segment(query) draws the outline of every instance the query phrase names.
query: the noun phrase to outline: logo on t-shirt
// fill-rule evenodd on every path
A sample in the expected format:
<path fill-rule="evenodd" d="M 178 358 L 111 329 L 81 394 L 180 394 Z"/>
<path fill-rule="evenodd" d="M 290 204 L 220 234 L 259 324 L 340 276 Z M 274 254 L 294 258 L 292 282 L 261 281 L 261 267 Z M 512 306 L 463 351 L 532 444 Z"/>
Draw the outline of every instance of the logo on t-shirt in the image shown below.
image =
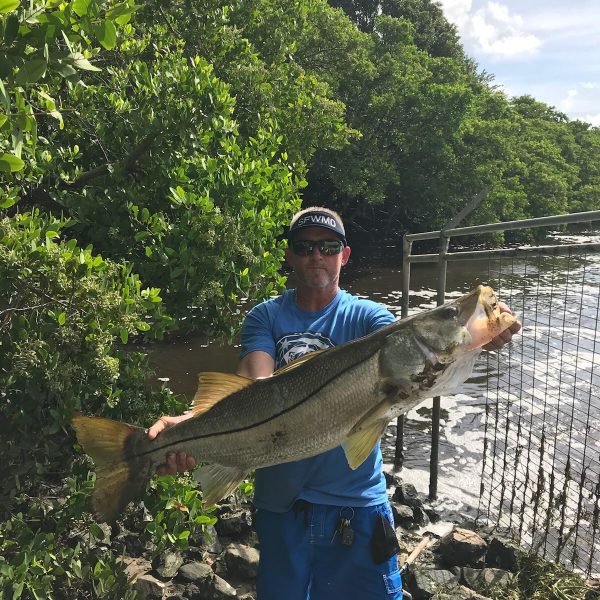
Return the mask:
<path fill-rule="evenodd" d="M 319 333 L 307 332 L 286 335 L 279 339 L 276 344 L 276 359 L 277 369 L 296 359 L 316 350 L 330 348 L 334 346 L 333 342 L 327 337 Z"/>

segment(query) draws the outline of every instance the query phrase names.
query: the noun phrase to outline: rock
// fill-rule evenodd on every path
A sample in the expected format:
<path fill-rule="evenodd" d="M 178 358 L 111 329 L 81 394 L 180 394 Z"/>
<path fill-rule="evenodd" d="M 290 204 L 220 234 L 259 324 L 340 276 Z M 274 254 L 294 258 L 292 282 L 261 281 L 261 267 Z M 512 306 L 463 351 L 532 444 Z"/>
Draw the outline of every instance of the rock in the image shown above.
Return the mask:
<path fill-rule="evenodd" d="M 424 527 L 430 524 L 430 520 L 425 510 L 421 507 L 417 506 L 413 510 L 415 524 L 420 527 Z"/>
<path fill-rule="evenodd" d="M 522 553 L 517 544 L 511 541 L 497 537 L 493 537 L 489 542 L 485 560 L 487 566 L 491 567 L 495 567 L 516 573 L 519 569 L 520 557 Z"/>
<path fill-rule="evenodd" d="M 137 578 L 134 585 L 135 590 L 139 593 L 142 599 L 162 599 L 165 586 L 165 584 L 149 574 L 144 574 Z"/>
<path fill-rule="evenodd" d="M 450 571 L 437 569 L 425 568 L 416 568 L 403 575 L 403 579 L 408 590 L 412 595 L 414 600 L 429 600 L 435 597 L 437 599 L 436 594 L 442 590 L 451 591 L 459 587 L 458 579 Z"/>
<path fill-rule="evenodd" d="M 212 568 L 208 564 L 196 561 L 194 562 L 186 563 L 178 570 L 178 578 L 191 583 L 197 582 L 213 576 Z"/>
<path fill-rule="evenodd" d="M 424 506 L 423 509 L 429 518 L 431 523 L 437 523 L 442 519 L 437 511 L 430 507 Z"/>
<path fill-rule="evenodd" d="M 132 556 L 138 556 L 143 554 L 145 549 L 144 544 L 141 540 L 139 533 L 134 533 L 124 529 L 115 537 L 112 546 L 113 549 L 122 554 L 128 554 Z"/>
<path fill-rule="evenodd" d="M 176 575 L 179 569 L 184 564 L 184 559 L 180 553 L 167 550 L 158 556 L 153 560 L 152 565 L 156 573 L 163 579 L 171 579 Z"/>
<path fill-rule="evenodd" d="M 255 596 L 251 594 L 247 593 L 249 594 L 244 594 L 241 596 L 239 596 L 239 600 L 255 600 Z"/>
<path fill-rule="evenodd" d="M 399 526 L 405 529 L 411 529 L 415 527 L 414 511 L 412 507 L 403 504 L 391 503 L 393 517 L 395 526 Z"/>
<path fill-rule="evenodd" d="M 214 526 L 208 525 L 203 533 L 195 535 L 192 542 L 202 551 L 208 552 L 212 554 L 220 554 L 223 550 L 222 545 L 220 541 L 216 530 Z"/>
<path fill-rule="evenodd" d="M 396 489 L 393 496 L 393 500 L 397 501 L 398 503 L 413 507 L 421 507 L 423 503 L 418 497 L 418 493 L 414 485 L 407 483 L 401 483 Z"/>
<path fill-rule="evenodd" d="M 204 596 L 203 596 L 199 586 L 194 583 L 189 583 L 185 589 L 185 598 L 189 600 L 204 600 Z"/>
<path fill-rule="evenodd" d="M 234 578 L 247 579 L 254 579 L 257 573 L 259 558 L 259 551 L 254 548 L 240 544 L 232 544 L 224 551 L 224 559 L 227 566 L 228 573 Z"/>
<path fill-rule="evenodd" d="M 217 575 L 213 575 L 212 577 L 204 579 L 198 586 L 201 595 L 193 598 L 193 600 L 225 600 L 228 598 L 237 598 L 237 591 L 229 583 Z"/>
<path fill-rule="evenodd" d="M 462 583 L 472 589 L 480 592 L 488 590 L 493 587 L 506 587 L 512 583 L 514 576 L 507 571 L 500 569 L 492 568 L 476 569 L 465 566 L 462 570 Z"/>
<path fill-rule="evenodd" d="M 487 547 L 486 542 L 476 533 L 468 529 L 456 528 L 441 540 L 439 551 L 444 564 L 448 566 L 484 566 L 483 560 Z"/>
<path fill-rule="evenodd" d="M 213 581 L 213 596 L 214 600 L 219 600 L 233 597 L 237 597 L 237 593 L 235 589 L 226 581 L 219 576 L 215 575 Z"/>
<path fill-rule="evenodd" d="M 223 514 L 215 526 L 218 535 L 232 539 L 239 540 L 245 535 L 251 532 L 252 526 L 250 511 L 237 511 L 231 514 Z"/>
<path fill-rule="evenodd" d="M 384 475 L 386 483 L 386 488 L 390 488 L 392 487 L 396 488 L 402 484 L 402 480 L 399 474 L 392 471 L 390 472 L 384 471 Z"/>

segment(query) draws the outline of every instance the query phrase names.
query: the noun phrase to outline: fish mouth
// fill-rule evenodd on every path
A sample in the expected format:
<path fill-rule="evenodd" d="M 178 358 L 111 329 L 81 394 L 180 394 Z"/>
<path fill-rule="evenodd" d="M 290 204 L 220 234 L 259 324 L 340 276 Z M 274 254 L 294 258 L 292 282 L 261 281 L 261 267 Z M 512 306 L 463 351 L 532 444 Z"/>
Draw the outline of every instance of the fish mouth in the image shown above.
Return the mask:
<path fill-rule="evenodd" d="M 470 342 L 466 345 L 465 350 L 480 348 L 514 324 L 517 319 L 509 312 L 502 312 L 496 295 L 491 287 L 480 285 L 468 295 L 469 297 L 465 299 L 465 308 L 469 307 L 470 312 L 465 311 L 465 316 L 469 315 L 465 322 L 465 326 L 471 338 Z"/>

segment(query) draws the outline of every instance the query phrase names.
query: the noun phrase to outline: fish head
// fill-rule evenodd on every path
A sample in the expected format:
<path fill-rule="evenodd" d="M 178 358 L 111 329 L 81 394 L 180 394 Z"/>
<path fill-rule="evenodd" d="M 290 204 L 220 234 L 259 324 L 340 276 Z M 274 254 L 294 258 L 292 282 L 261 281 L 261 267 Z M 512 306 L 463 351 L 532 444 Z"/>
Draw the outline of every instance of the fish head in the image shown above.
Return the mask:
<path fill-rule="evenodd" d="M 417 342 L 425 354 L 434 355 L 436 363 L 447 364 L 457 359 L 460 355 L 478 350 L 516 322 L 516 318 L 509 312 L 502 312 L 492 287 L 479 285 L 477 288 L 457 299 L 420 315 L 416 315 L 413 324 L 413 329 Z"/>
<path fill-rule="evenodd" d="M 509 312 L 503 312 L 491 287 L 479 286 L 476 289 L 455 300 L 436 308 L 399 321 L 393 327 L 381 355 L 380 372 L 390 391 L 401 390 L 405 397 L 415 399 L 452 394 L 470 376 L 482 347 L 514 323 L 517 319 Z M 405 410 L 408 404 L 399 404 L 395 410 Z"/>

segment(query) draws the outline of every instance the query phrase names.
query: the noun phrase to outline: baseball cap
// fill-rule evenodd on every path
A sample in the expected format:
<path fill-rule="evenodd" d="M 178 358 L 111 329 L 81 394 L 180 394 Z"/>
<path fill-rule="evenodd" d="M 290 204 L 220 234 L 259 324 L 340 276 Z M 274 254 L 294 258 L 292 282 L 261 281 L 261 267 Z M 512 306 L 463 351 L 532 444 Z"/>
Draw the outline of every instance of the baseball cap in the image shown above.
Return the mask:
<path fill-rule="evenodd" d="M 301 230 L 310 227 L 320 227 L 334 232 L 341 240 L 346 247 L 347 241 L 345 235 L 345 230 L 341 221 L 329 212 L 318 210 L 310 210 L 300 215 L 291 225 L 286 236 L 289 241 Z"/>

